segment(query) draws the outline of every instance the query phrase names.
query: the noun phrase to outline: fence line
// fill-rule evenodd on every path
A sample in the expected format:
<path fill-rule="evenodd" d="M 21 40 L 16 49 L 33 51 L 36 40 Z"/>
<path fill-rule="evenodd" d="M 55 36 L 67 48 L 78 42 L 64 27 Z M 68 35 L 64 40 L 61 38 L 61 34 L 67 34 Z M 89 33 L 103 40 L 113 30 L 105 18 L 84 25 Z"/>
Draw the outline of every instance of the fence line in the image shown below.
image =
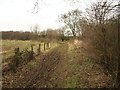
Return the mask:
<path fill-rule="evenodd" d="M 31 44 L 31 48 L 29 51 L 28 49 L 20 51 L 20 48 L 18 47 L 14 49 L 14 55 L 8 58 L 7 59 L 11 58 L 10 59 L 10 63 L 6 64 L 6 63 L 4 64 L 8 65 L 7 68 L 3 69 L 3 71 L 11 70 L 14 71 L 16 70 L 16 68 L 24 63 L 27 63 L 32 60 L 36 58 L 35 57 L 36 55 L 40 55 L 41 53 L 41 44 L 38 45 L 38 47 L 37 52 L 34 52 L 34 46 L 35 45 Z M 45 50 L 50 48 L 50 43 L 49 42 L 45 43 L 44 41 L 43 49 L 44 47 L 44 52 Z"/>

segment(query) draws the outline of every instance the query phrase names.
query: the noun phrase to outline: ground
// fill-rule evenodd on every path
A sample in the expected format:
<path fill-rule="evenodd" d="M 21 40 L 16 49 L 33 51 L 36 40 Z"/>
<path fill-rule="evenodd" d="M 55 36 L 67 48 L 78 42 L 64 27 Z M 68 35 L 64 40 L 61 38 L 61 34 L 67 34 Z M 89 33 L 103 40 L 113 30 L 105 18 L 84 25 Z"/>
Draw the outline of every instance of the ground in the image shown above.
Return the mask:
<path fill-rule="evenodd" d="M 59 88 L 96 88 L 111 87 L 113 86 L 109 83 L 111 82 L 110 76 L 105 75 L 100 65 L 96 63 L 97 58 L 95 56 L 94 50 L 92 46 L 89 42 L 83 41 L 83 43 L 82 47 L 76 47 L 73 43 L 73 41 L 69 42 L 66 42 L 62 43 L 54 48 L 50 50 L 50 51 L 43 55 L 38 56 L 35 58 L 37 59 L 30 62 L 26 65 L 20 69 L 15 73 L 8 73 L 4 75 L 4 78 L 3 87 L 11 87 L 34 88 L 40 88 L 42 87 L 47 88 L 45 87 L 54 88 L 52 87 Z"/>

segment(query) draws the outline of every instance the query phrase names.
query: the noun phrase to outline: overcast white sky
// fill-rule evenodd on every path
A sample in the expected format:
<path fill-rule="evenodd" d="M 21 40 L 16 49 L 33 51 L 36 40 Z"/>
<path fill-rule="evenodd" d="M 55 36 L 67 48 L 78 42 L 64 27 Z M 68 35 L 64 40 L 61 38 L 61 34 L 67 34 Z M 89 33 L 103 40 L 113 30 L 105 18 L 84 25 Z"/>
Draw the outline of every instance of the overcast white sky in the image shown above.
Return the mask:
<path fill-rule="evenodd" d="M 38 24 L 42 30 L 49 28 L 53 28 L 54 29 L 60 27 L 60 24 L 56 22 L 58 19 L 58 15 L 59 15 L 68 11 L 68 10 L 75 9 L 79 7 L 80 9 L 84 11 L 84 10 L 87 6 L 88 8 L 89 2 L 93 2 L 97 0 L 79 0 L 80 2 L 78 6 L 78 4 L 74 5 L 64 1 L 68 1 L 66 0 L 43 0 L 39 5 L 39 10 L 38 14 L 31 14 L 30 12 L 34 5 L 33 4 L 37 1 L 35 0 L 0 0 L 0 31 L 7 31 L 11 30 L 15 31 L 19 31 L 21 30 L 26 31 L 30 30 L 30 25 L 33 25 Z"/>

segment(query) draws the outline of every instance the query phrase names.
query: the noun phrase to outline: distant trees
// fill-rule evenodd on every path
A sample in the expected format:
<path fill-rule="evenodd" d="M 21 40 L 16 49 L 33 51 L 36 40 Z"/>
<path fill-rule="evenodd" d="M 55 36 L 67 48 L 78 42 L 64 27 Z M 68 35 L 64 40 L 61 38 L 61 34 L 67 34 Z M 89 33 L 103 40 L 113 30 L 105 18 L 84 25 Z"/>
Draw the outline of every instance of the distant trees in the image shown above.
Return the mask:
<path fill-rule="evenodd" d="M 40 35 L 40 39 L 47 41 L 59 41 L 60 40 L 61 41 L 68 40 L 69 37 L 66 35 L 65 36 L 65 32 L 63 28 L 61 29 L 50 29 L 50 28 L 44 31 L 41 31 L 39 37 Z"/>
<path fill-rule="evenodd" d="M 39 38 L 40 37 L 36 34 L 34 34 L 30 32 L 26 32 L 12 31 L 3 31 L 1 32 L 2 34 L 2 39 L 6 39 L 15 40 L 34 40 Z"/>
<path fill-rule="evenodd" d="M 40 33 L 40 26 L 37 24 L 33 26 L 30 26 L 30 29 L 33 34 L 35 34 L 39 35 Z"/>
<path fill-rule="evenodd" d="M 58 30 L 48 29 L 46 31 L 46 36 L 47 40 L 51 41 L 58 40 L 59 36 Z"/>
<path fill-rule="evenodd" d="M 15 40 L 33 40 L 48 41 L 54 41 L 63 40 L 63 41 L 67 39 L 69 37 L 67 35 L 65 36 L 64 30 L 60 29 L 49 29 L 42 31 L 36 31 L 39 29 L 35 29 L 35 31 L 28 32 L 27 30 L 26 32 L 20 31 L 4 31 L 0 32 L 1 34 L 2 32 L 2 39 L 6 40 L 4 39 Z"/>
<path fill-rule="evenodd" d="M 64 41 L 66 41 L 70 39 L 71 35 L 71 33 L 69 33 L 70 31 L 65 32 L 65 27 L 60 28 L 62 29 L 58 29 L 59 36 L 59 40 Z"/>
<path fill-rule="evenodd" d="M 49 38 L 57 38 L 58 36 L 58 31 L 56 30 L 51 29 L 47 29 L 46 32 L 46 37 Z"/>

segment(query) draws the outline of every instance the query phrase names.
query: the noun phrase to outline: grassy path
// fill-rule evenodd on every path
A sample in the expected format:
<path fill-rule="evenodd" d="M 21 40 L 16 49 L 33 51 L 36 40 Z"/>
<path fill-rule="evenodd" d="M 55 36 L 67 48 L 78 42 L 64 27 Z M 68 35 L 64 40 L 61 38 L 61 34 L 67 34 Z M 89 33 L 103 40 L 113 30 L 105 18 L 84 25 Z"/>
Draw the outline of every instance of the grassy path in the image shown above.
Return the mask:
<path fill-rule="evenodd" d="M 66 81 L 67 81 L 65 86 L 63 87 L 72 88 L 97 88 L 106 87 L 110 87 L 109 85 L 111 81 L 110 82 L 110 77 L 106 76 L 104 73 L 104 72 L 101 67 L 97 64 L 95 62 L 93 56 L 94 58 L 93 52 L 90 52 L 88 48 L 87 50 L 87 48 L 83 43 L 83 47 L 79 48 L 76 48 L 72 43 L 68 43 L 68 48 L 69 46 L 68 50 L 66 62 L 67 67 L 66 72 L 67 73 L 66 77 Z"/>
<path fill-rule="evenodd" d="M 47 87 L 64 88 L 95 88 L 108 87 L 110 83 L 110 78 L 104 74 L 104 73 L 101 67 L 94 62 L 92 55 L 93 57 L 92 53 L 89 54 L 90 50 L 89 52 L 86 48 L 85 50 L 85 45 L 84 48 L 77 48 L 71 43 L 67 43 L 65 47 L 64 45 L 63 48 L 61 51 L 61 59 L 58 64 L 56 69 L 51 74 L 51 76 L 49 80 L 47 80 Z"/>

